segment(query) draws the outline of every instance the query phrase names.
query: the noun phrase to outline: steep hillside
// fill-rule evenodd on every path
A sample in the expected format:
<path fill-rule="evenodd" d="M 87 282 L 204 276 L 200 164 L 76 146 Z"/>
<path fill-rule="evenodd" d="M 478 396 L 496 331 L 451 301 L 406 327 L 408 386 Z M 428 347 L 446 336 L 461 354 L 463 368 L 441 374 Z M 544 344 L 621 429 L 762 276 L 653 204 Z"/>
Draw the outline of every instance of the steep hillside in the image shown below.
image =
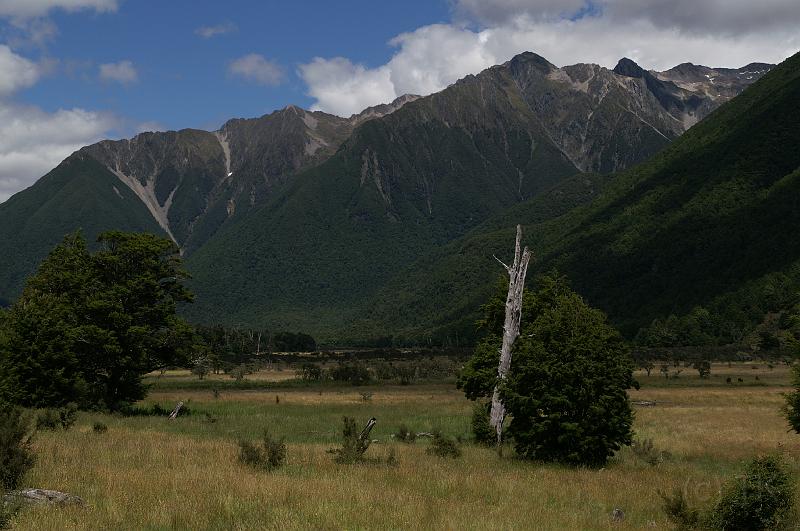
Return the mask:
<path fill-rule="evenodd" d="M 769 65 L 739 72 L 683 65 L 665 73 L 647 72 L 625 59 L 613 71 L 592 64 L 557 68 L 537 54 L 525 53 L 428 97 L 407 96 L 344 118 L 290 106 L 258 119 L 232 119 L 216 132 L 193 130 L 142 134 L 130 140 L 104 141 L 80 150 L 79 158 L 91 157 L 108 171 L 88 180 L 82 165 L 68 165 L 59 182 L 65 187 L 88 186 L 105 179 L 124 192 L 111 217 L 104 208 L 88 208 L 97 191 L 74 192 L 74 207 L 33 230 L 16 234 L 14 242 L 28 250 L 29 260 L 10 260 L 0 287 L 0 298 L 10 299 L 18 294 L 22 279 L 69 227 L 108 227 L 139 231 L 142 207 L 150 215 L 147 225 L 172 237 L 191 261 L 202 296 L 196 314 L 211 320 L 221 309 L 233 319 L 261 320 L 276 314 L 278 306 L 300 314 L 299 325 L 309 320 L 308 308 L 331 312 L 341 321 L 338 301 L 367 297 L 397 269 L 461 235 L 501 210 L 536 196 L 577 172 L 610 172 L 625 168 L 656 153 L 721 102 L 757 78 Z M 15 195 L 15 209 L 0 204 L 0 225 L 31 224 L 40 206 L 50 204 L 62 191 L 56 186 L 36 186 Z M 289 251 L 302 242 L 326 242 L 306 255 Z M 236 258 L 251 252 L 263 255 L 258 269 Z M 294 259 L 319 266 L 299 276 L 291 266 Z M 393 252 L 393 264 L 375 264 L 371 253 Z M 243 305 L 232 294 L 246 285 L 246 296 L 261 298 Z M 346 271 L 328 271 L 329 265 L 341 262 Z M 216 282 L 215 274 L 227 276 L 227 285 Z M 271 308 L 259 307 L 269 295 Z M 308 288 L 319 282 L 324 287 L 318 291 Z M 312 319 L 313 327 L 325 320 Z"/>
<path fill-rule="evenodd" d="M 25 193 L 16 194 L 0 205 L 0 240 L 4 249 L 0 256 L 0 298 L 10 301 L 12 295 L 19 292 L 27 275 L 36 269 L 44 254 L 62 240 L 64 235 L 80 228 L 89 241 L 93 241 L 100 232 L 123 227 L 127 230 L 164 234 L 143 203 L 138 201 L 133 192 L 125 186 L 106 168 L 91 157 L 78 153 L 67 159 L 40 180 Z"/>
<path fill-rule="evenodd" d="M 533 247 L 536 260 L 532 273 L 558 267 L 592 303 L 604 309 L 630 336 L 656 318 L 685 314 L 704 306 L 710 310 L 704 332 L 720 341 L 736 340 L 770 311 L 782 310 L 796 301 L 800 287 L 800 244 L 794 234 L 800 223 L 800 98 L 800 55 L 793 56 L 652 159 L 611 179 L 611 184 L 594 202 L 544 223 L 536 211 L 514 207 L 399 273 L 365 308 L 366 319 L 353 325 L 356 330 L 381 330 L 407 336 L 468 334 L 479 301 L 486 298 L 500 272 L 490 255 L 506 256 L 513 241 L 514 223 L 525 223 L 526 240 Z M 402 308 L 416 308 L 414 316 L 403 314 Z"/>

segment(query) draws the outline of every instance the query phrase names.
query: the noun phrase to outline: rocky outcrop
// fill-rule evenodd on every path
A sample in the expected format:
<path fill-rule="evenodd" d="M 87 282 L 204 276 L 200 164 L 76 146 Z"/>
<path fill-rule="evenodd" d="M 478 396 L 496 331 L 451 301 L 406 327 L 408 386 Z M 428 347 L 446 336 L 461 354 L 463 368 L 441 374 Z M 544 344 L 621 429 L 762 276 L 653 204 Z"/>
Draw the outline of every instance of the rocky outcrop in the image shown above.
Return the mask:
<path fill-rule="evenodd" d="M 80 497 L 59 491 L 42 489 L 24 489 L 11 492 L 3 496 L 3 503 L 12 505 L 25 504 L 60 506 L 73 505 L 84 505 L 84 500 Z"/>

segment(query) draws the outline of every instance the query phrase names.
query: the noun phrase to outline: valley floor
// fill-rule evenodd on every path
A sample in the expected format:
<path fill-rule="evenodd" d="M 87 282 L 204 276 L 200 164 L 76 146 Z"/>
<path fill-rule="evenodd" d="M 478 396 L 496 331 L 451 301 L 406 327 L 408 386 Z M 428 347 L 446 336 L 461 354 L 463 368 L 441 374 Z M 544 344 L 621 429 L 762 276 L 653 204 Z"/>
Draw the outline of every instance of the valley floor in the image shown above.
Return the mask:
<path fill-rule="evenodd" d="M 122 417 L 82 413 L 76 426 L 66 432 L 38 433 L 34 447 L 39 460 L 27 479 L 28 486 L 61 490 L 83 497 L 88 503 L 83 507 L 24 509 L 12 524 L 14 529 L 365 529 L 606 529 L 671 528 L 661 509 L 660 491 L 682 490 L 695 503 L 710 501 L 723 481 L 740 470 L 741 460 L 763 453 L 780 452 L 795 472 L 800 471 L 800 436 L 789 432 L 780 410 L 790 377 L 787 368 L 735 364 L 714 366 L 711 380 L 702 381 L 689 368 L 676 380 L 641 375 L 642 390 L 630 392 L 636 405 L 636 434 L 670 455 L 660 464 L 650 465 L 626 447 L 601 471 L 529 463 L 466 443 L 461 459 L 444 459 L 425 454 L 426 441 L 406 445 L 390 438 L 402 422 L 415 431 L 439 429 L 452 436 L 469 437 L 471 405 L 451 384 L 378 387 L 316 387 L 221 391 L 217 398 L 208 390 L 157 390 L 147 400 L 170 408 L 178 399 L 185 400 L 192 413 L 173 422 L 160 417 Z M 368 456 L 385 459 L 393 448 L 398 464 L 336 465 L 326 450 L 336 445 L 343 415 L 355 416 L 360 425 L 373 415 L 378 419 Z M 252 470 L 237 463 L 238 438 L 256 439 L 264 429 L 288 441 L 287 465 L 271 473 Z M 624 522 L 613 523 L 610 515 L 616 507 L 625 511 Z M 108 425 L 108 432 L 96 435 L 91 426 L 100 420 Z M 373 393 L 367 401 L 359 393 Z"/>

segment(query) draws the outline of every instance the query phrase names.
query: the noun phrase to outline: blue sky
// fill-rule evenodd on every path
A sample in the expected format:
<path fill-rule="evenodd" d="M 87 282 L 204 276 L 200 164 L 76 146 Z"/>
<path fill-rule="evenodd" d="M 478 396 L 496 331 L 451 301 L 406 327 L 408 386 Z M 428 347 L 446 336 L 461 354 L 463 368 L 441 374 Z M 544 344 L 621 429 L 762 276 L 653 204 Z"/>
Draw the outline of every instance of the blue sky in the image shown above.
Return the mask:
<path fill-rule="evenodd" d="M 263 114 L 291 103 L 306 107 L 314 103 L 296 72 L 297 66 L 317 56 L 331 57 L 344 56 L 369 66 L 384 64 L 394 49 L 387 42 L 397 35 L 429 23 L 449 20 L 449 8 L 446 2 L 426 1 L 407 2 L 402 10 L 395 4 L 363 0 L 296 2 L 254 2 L 250 1 L 202 2 L 190 0 L 130 0 L 121 3 L 116 13 L 55 13 L 52 18 L 59 34 L 41 50 L 35 50 L 32 56 L 57 58 L 60 64 L 54 73 L 24 93 L 20 99 L 49 111 L 72 107 L 111 110 L 136 124 L 151 122 L 171 129 L 187 127 L 217 128 L 229 117 L 249 117 Z M 259 54 L 278 64 L 286 75 L 280 84 L 270 87 L 228 72 L 232 61 L 248 54 Z M 137 72 L 137 81 L 128 83 L 101 82 L 97 77 L 97 65 L 129 60 Z M 198 28 L 215 28 L 227 31 L 205 38 L 196 33 Z"/>
<path fill-rule="evenodd" d="M 442 89 L 462 77 L 503 62 L 523 51 L 536 51 L 558 66 L 588 61 L 612 68 L 620 57 L 630 57 L 647 69 L 665 69 L 686 61 L 711 66 L 739 67 L 754 61 L 777 63 L 800 49 L 800 2 L 796 0 L 473 0 L 358 0 L 286 2 L 247 0 L 0 0 L 0 202 L 31 184 L 76 149 L 100 139 L 129 137 L 141 131 L 192 127 L 214 130 L 231 117 L 255 117 L 292 104 L 345 116 L 408 93 L 426 95 Z"/>

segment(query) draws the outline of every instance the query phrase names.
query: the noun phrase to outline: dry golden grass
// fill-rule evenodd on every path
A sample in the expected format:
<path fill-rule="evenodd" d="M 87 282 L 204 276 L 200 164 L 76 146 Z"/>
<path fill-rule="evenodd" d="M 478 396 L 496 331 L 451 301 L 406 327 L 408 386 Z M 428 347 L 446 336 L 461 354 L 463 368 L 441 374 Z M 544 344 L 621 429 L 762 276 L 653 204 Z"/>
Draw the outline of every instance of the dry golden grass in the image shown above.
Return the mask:
<path fill-rule="evenodd" d="M 217 400 L 208 392 L 186 391 L 160 392 L 151 399 L 166 401 L 190 398 L 193 409 L 213 411 L 219 419 L 213 427 L 192 416 L 171 424 L 162 419 L 127 419 L 85 414 L 73 431 L 40 434 L 35 442 L 39 461 L 27 480 L 30 485 L 72 492 L 87 500 L 87 507 L 26 509 L 16 517 L 15 529 L 510 529 L 609 529 L 668 528 L 658 492 L 680 488 L 695 502 L 709 501 L 724 480 L 738 470 L 740 460 L 765 452 L 782 452 L 794 470 L 799 470 L 800 436 L 788 432 L 779 410 L 785 386 L 648 388 L 631 392 L 632 400 L 656 401 L 654 407 L 638 407 L 635 428 L 640 437 L 651 438 L 657 448 L 671 452 L 672 458 L 651 467 L 626 448 L 602 470 L 576 469 L 525 462 L 468 444 L 461 460 L 442 459 L 425 454 L 426 442 L 407 445 L 393 442 L 388 436 L 404 418 L 445 425 L 451 434 L 464 434 L 471 406 L 456 389 L 446 386 L 416 386 L 374 389 L 371 402 L 359 403 L 358 388 L 280 390 L 280 405 L 274 403 L 275 391 L 227 391 Z M 336 424 L 309 441 L 300 419 L 315 423 L 335 423 L 342 411 L 362 418 L 374 414 L 379 418 L 378 440 L 367 454 L 383 459 L 393 447 L 399 464 L 335 465 L 325 450 L 332 445 Z M 236 439 L 249 424 L 280 418 L 288 443 L 288 464 L 273 473 L 259 472 L 238 464 Z M 90 422 L 99 419 L 110 424 L 107 434 L 93 434 Z M 613 523 L 609 516 L 616 506 L 626 511 L 624 523 Z"/>

